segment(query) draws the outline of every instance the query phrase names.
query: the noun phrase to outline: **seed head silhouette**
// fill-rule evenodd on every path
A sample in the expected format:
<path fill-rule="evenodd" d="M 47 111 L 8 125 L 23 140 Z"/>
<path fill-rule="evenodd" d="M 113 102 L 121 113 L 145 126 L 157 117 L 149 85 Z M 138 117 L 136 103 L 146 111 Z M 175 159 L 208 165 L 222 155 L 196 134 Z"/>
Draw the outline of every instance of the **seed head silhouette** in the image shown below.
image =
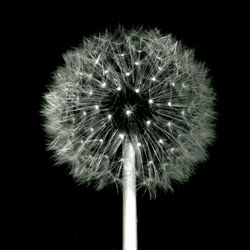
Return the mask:
<path fill-rule="evenodd" d="M 214 128 L 215 114 L 214 105 L 216 97 L 211 85 L 211 81 L 206 66 L 195 59 L 194 52 L 175 39 L 171 34 L 163 35 L 158 29 L 146 30 L 142 28 L 131 30 L 126 30 L 120 27 L 117 31 L 112 33 L 107 31 L 102 34 L 85 39 L 80 47 L 69 50 L 63 56 L 65 64 L 57 69 L 45 95 L 42 112 L 46 120 L 44 124 L 48 137 L 48 149 L 53 150 L 57 164 L 67 163 L 70 167 L 70 172 L 79 183 L 95 182 L 96 188 L 100 189 L 111 183 L 122 184 L 123 154 L 122 148 L 126 142 L 130 142 L 135 152 L 135 171 L 137 188 L 144 188 L 155 195 L 158 187 L 168 190 L 173 189 L 173 182 L 184 182 L 193 174 L 197 165 L 208 158 L 207 149 L 208 145 L 212 143 L 215 137 Z"/>

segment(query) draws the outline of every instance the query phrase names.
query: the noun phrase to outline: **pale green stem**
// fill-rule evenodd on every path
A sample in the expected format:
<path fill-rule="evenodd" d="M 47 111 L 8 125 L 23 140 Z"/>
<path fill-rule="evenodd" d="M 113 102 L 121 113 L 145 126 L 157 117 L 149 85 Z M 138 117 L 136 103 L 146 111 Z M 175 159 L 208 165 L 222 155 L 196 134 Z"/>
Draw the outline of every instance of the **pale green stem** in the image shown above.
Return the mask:
<path fill-rule="evenodd" d="M 123 167 L 123 250 L 137 250 L 137 219 L 136 196 L 136 185 L 135 162 L 135 151 L 131 142 L 127 142 L 124 144 L 123 153 L 124 164 Z"/>

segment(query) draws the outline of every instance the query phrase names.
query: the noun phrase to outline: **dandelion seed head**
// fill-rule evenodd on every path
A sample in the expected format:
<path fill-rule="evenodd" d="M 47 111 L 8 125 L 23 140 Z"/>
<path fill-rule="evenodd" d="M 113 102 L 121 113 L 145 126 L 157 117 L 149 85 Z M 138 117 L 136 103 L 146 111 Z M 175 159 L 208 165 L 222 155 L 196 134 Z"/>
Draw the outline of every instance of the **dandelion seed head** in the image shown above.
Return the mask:
<path fill-rule="evenodd" d="M 141 28 L 132 31 L 119 27 L 119 36 L 108 31 L 98 36 L 94 36 L 84 40 L 79 47 L 71 50 L 64 54 L 65 65 L 55 71 L 53 83 L 49 85 L 48 92 L 44 94 L 44 103 L 42 114 L 46 118 L 44 126 L 48 135 L 48 149 L 53 151 L 57 162 L 70 164 L 72 176 L 80 183 L 87 183 L 93 181 L 99 189 L 111 183 L 122 185 L 122 177 L 120 169 L 123 165 L 122 148 L 126 141 L 130 141 L 136 150 L 136 171 L 138 175 L 137 184 L 138 188 L 144 188 L 151 192 L 155 193 L 157 188 L 172 189 L 175 181 L 185 182 L 194 171 L 196 165 L 208 158 L 207 147 L 215 140 L 215 128 L 216 112 L 214 106 L 216 97 L 205 64 L 197 61 L 194 55 L 194 51 L 186 48 L 181 41 L 176 41 L 171 34 L 162 34 L 158 29 L 148 30 Z"/>

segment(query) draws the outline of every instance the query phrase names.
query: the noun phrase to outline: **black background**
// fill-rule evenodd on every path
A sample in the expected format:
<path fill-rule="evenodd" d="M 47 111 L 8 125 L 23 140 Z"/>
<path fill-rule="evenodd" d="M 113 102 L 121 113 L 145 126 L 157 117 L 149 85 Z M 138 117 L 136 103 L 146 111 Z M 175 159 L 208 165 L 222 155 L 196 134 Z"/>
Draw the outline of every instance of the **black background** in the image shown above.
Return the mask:
<path fill-rule="evenodd" d="M 242 44 L 238 39 L 242 34 L 239 18 L 241 14 L 235 6 L 198 5 L 190 6 L 171 6 L 166 3 L 152 3 L 137 4 L 117 1 L 117 4 L 70 5 L 66 3 L 55 7 L 38 5 L 16 6 L 6 18 L 8 43 L 11 47 L 11 52 L 6 63 L 8 70 L 8 79 L 11 95 L 7 94 L 5 104 L 8 109 L 9 121 L 7 125 L 11 132 L 11 138 L 6 145 L 8 162 L 8 175 L 2 177 L 8 184 L 4 185 L 7 195 L 7 220 L 9 241 L 8 246 L 19 249 L 121 249 L 122 237 L 122 194 L 113 187 L 97 192 L 90 186 L 77 186 L 67 172 L 67 166 L 54 167 L 50 153 L 45 151 L 44 134 L 41 127 L 40 109 L 45 86 L 51 79 L 51 75 L 58 65 L 63 64 L 62 54 L 72 47 L 78 46 L 83 37 L 103 31 L 107 28 L 113 29 L 119 24 L 128 28 L 142 25 L 146 28 L 159 28 L 162 32 L 171 33 L 190 47 L 195 49 L 197 59 L 206 62 L 213 80 L 213 86 L 217 92 L 218 100 L 216 108 L 219 114 L 217 124 L 217 139 L 213 146 L 209 148 L 210 159 L 200 166 L 196 174 L 185 185 L 176 185 L 174 193 L 158 192 L 157 200 L 150 200 L 148 196 L 138 191 L 138 249 L 182 249 L 190 247 L 200 249 L 226 247 L 236 245 L 239 250 L 244 238 L 243 198 L 243 187 L 236 184 L 246 169 L 235 156 L 240 146 L 235 141 L 235 131 L 240 115 L 235 85 L 240 84 L 234 75 L 238 62 L 235 58 Z"/>

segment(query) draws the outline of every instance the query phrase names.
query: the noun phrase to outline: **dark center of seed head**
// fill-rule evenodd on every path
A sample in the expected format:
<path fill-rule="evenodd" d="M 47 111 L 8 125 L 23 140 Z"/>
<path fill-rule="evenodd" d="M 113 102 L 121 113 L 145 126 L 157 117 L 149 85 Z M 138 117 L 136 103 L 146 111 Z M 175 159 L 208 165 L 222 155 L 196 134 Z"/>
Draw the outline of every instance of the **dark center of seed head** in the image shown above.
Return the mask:
<path fill-rule="evenodd" d="M 105 105 L 109 110 L 112 115 L 112 119 L 114 128 L 120 130 L 118 131 L 124 132 L 130 135 L 138 133 L 143 133 L 147 120 L 151 120 L 153 111 L 152 106 L 149 102 L 150 96 L 146 93 L 136 92 L 135 90 L 128 87 L 124 87 L 118 92 L 108 97 L 108 99 L 104 101 Z"/>

